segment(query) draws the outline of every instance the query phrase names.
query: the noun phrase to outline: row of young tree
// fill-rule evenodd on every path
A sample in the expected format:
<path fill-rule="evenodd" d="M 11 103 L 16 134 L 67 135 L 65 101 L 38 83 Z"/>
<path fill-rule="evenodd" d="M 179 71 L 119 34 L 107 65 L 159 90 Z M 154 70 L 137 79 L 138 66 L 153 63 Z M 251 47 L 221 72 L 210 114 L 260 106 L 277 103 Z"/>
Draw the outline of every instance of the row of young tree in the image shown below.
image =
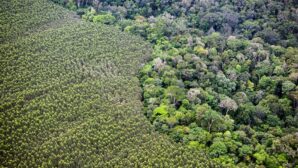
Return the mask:
<path fill-rule="evenodd" d="M 72 8 L 86 20 L 99 23 L 117 25 L 121 30 L 140 35 L 152 43 L 154 48 L 152 61 L 145 64 L 140 72 L 140 79 L 143 89 L 143 96 L 145 108 L 145 113 L 156 129 L 169 135 L 177 142 L 181 142 L 193 148 L 205 151 L 215 160 L 229 167 L 263 166 L 270 167 L 287 167 L 297 165 L 298 126 L 297 97 L 298 72 L 297 68 L 298 60 L 297 36 L 298 30 L 298 24 L 297 1 L 280 1 L 258 0 L 245 1 L 241 0 L 207 1 L 201 0 L 165 1 L 142 0 L 140 1 L 83 1 L 74 1 Z M 93 8 L 85 8 L 89 4 Z"/>

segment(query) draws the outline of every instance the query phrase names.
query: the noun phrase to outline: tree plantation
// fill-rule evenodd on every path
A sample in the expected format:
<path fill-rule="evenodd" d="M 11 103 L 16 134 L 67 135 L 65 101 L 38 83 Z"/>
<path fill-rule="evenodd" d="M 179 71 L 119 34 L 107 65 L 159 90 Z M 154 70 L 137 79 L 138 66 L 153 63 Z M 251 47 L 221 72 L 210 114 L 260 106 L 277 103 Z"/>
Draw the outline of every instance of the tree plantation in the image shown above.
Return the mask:
<path fill-rule="evenodd" d="M 298 168 L 298 0 L 292 0 L 120 0 L 11 0 L 0 3 L 0 64 L 1 68 L 0 89 L 0 167 L 158 167 L 173 168 L 177 167 L 280 168 Z"/>

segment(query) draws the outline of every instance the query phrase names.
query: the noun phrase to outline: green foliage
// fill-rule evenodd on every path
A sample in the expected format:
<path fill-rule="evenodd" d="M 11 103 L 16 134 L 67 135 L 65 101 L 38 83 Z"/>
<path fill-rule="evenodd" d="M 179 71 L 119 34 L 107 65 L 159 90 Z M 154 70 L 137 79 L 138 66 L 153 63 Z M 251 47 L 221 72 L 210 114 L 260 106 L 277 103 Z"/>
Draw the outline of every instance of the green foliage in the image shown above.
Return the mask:
<path fill-rule="evenodd" d="M 268 90 L 268 91 L 272 90 L 275 86 L 275 81 L 271 79 L 272 78 L 266 76 L 262 76 L 260 80 L 259 79 L 259 83 L 258 86 L 262 89 Z"/>
<path fill-rule="evenodd" d="M 153 116 L 156 116 L 154 117 L 159 116 L 164 116 L 168 115 L 168 107 L 165 105 L 160 105 L 160 106 L 156 108 L 153 112 Z"/>
<path fill-rule="evenodd" d="M 194 50 L 198 55 L 203 56 L 207 56 L 208 54 L 208 50 L 204 49 L 202 46 L 197 46 L 199 47 L 195 47 Z"/>
<path fill-rule="evenodd" d="M 74 0 L 70 0 L 70 2 L 69 0 L 66 7 L 72 10 L 76 10 L 77 8 L 77 7 Z"/>
<path fill-rule="evenodd" d="M 142 73 L 140 74 L 144 76 L 145 75 L 149 75 L 152 70 L 152 65 L 148 64 L 147 64 L 141 69 L 140 73 Z"/>
<path fill-rule="evenodd" d="M 210 147 L 210 155 L 216 157 L 218 157 L 227 153 L 228 151 L 226 146 L 223 142 L 217 141 L 213 143 Z"/>
<path fill-rule="evenodd" d="M 185 97 L 184 89 L 180 88 L 177 86 L 168 86 L 170 87 L 166 88 L 164 93 L 165 97 L 169 99 L 172 102 L 170 103 L 174 103 L 174 104 L 178 101 L 182 101 Z"/>
<path fill-rule="evenodd" d="M 266 150 L 261 150 L 261 151 L 254 154 L 253 155 L 256 160 L 256 163 L 259 164 L 263 164 L 265 161 L 269 156 L 265 151 Z"/>
<path fill-rule="evenodd" d="M 239 149 L 239 156 L 245 157 L 246 156 L 250 156 L 253 152 L 253 147 L 252 147 L 248 145 L 244 145 L 240 148 Z"/>
<path fill-rule="evenodd" d="M 92 8 L 88 9 L 88 11 L 82 16 L 82 20 L 83 19 L 87 21 L 93 21 L 94 16 L 96 15 L 96 11 Z"/>
<path fill-rule="evenodd" d="M 296 85 L 290 81 L 284 81 L 282 84 L 282 90 L 283 94 L 286 94 L 295 89 Z"/>
<path fill-rule="evenodd" d="M 205 104 L 201 106 L 198 106 L 196 112 L 197 110 L 197 119 L 199 123 L 200 123 L 202 127 L 206 128 L 209 132 L 214 131 L 219 131 L 222 127 L 223 120 L 222 116 L 215 111 L 211 109 L 211 107 L 207 104 Z"/>
<path fill-rule="evenodd" d="M 232 39 L 227 41 L 227 46 L 234 51 L 244 50 L 248 45 L 250 43 L 246 40 L 238 39 Z"/>
<path fill-rule="evenodd" d="M 199 143 L 200 142 L 194 141 L 190 141 L 188 145 L 189 148 L 200 150 L 204 149 L 205 146 L 204 145 Z"/>
<path fill-rule="evenodd" d="M 223 165 L 224 167 L 235 168 L 236 166 L 235 167 L 235 162 L 232 157 L 229 157 L 228 155 L 224 155 L 217 158 L 212 159 L 216 161 L 217 161 Z"/>
<path fill-rule="evenodd" d="M 196 142 L 204 145 L 208 145 L 206 144 L 211 141 L 212 137 L 212 135 L 207 131 L 199 127 L 194 127 L 196 128 L 192 128 L 189 132 L 189 133 L 188 137 L 187 135 L 185 141 L 195 141 L 192 143 Z"/>
<path fill-rule="evenodd" d="M 116 20 L 116 19 L 111 13 L 107 13 L 109 14 L 97 15 L 93 17 L 93 22 L 96 23 L 109 24 L 113 24 Z"/>
<path fill-rule="evenodd" d="M 160 96 L 164 91 L 164 89 L 162 87 L 153 85 L 154 84 L 152 84 L 144 86 L 144 98 L 147 99 L 152 98 L 156 98 Z M 150 81 L 147 78 L 146 82 Z M 151 81 L 155 83 L 155 80 Z"/>

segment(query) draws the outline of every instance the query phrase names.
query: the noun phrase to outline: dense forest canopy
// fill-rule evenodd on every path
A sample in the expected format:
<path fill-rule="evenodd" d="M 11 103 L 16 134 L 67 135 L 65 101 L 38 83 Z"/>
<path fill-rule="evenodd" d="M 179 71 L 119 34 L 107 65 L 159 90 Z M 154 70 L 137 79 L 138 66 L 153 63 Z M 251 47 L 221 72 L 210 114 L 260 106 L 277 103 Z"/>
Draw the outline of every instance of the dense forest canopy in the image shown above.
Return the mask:
<path fill-rule="evenodd" d="M 210 157 L 228 167 L 295 167 L 298 163 L 298 65 L 298 0 L 292 0 L 151 0 L 114 1 L 106 0 L 79 0 L 73 1 L 53 0 L 73 10 L 85 20 L 101 24 L 116 25 L 120 30 L 141 36 L 153 44 L 153 52 L 152 59 L 145 64 L 140 71 L 140 79 L 143 90 L 143 97 L 145 109 L 145 114 L 157 130 L 170 136 L 175 141 L 184 144 L 190 148 L 207 153 Z"/>
<path fill-rule="evenodd" d="M 198 29 L 208 33 L 216 31 L 226 36 L 232 35 L 238 35 L 250 39 L 254 37 L 261 37 L 266 43 L 273 44 L 278 44 L 284 47 L 297 45 L 298 22 L 297 0 L 285 0 L 281 1 L 273 0 L 192 0 L 163 0 L 159 1 L 151 0 L 138 0 L 130 1 L 118 0 L 114 1 L 106 0 L 78 0 L 74 1 L 68 0 L 52 0 L 54 1 L 68 6 L 73 9 L 80 7 L 84 7 L 92 5 L 97 12 L 112 12 L 114 16 L 121 20 L 121 19 L 126 18 L 133 19 L 137 16 L 142 16 L 152 20 L 157 17 L 166 13 L 169 15 L 168 21 L 172 20 L 172 17 L 181 19 L 175 20 L 180 27 L 177 27 L 173 33 L 180 33 L 183 26 L 194 29 Z M 78 9 L 78 13 L 85 13 Z"/>

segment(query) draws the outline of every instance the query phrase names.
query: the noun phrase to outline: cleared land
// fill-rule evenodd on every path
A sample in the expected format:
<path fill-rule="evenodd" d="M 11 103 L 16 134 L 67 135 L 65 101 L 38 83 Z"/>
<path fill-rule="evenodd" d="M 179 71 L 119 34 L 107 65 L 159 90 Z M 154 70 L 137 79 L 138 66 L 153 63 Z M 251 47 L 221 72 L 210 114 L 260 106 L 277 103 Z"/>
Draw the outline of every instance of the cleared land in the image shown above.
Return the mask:
<path fill-rule="evenodd" d="M 45 0 L 9 0 L 1 3 L 0 10 L 0 97 L 0 165 L 4 167 L 158 167 L 214 167 L 205 156 L 197 151 L 193 151 L 173 142 L 167 137 L 156 133 L 149 122 L 142 113 L 141 92 L 136 74 L 140 66 L 149 56 L 151 51 L 150 46 L 137 37 L 121 32 L 116 28 L 79 21 L 69 12 Z"/>

